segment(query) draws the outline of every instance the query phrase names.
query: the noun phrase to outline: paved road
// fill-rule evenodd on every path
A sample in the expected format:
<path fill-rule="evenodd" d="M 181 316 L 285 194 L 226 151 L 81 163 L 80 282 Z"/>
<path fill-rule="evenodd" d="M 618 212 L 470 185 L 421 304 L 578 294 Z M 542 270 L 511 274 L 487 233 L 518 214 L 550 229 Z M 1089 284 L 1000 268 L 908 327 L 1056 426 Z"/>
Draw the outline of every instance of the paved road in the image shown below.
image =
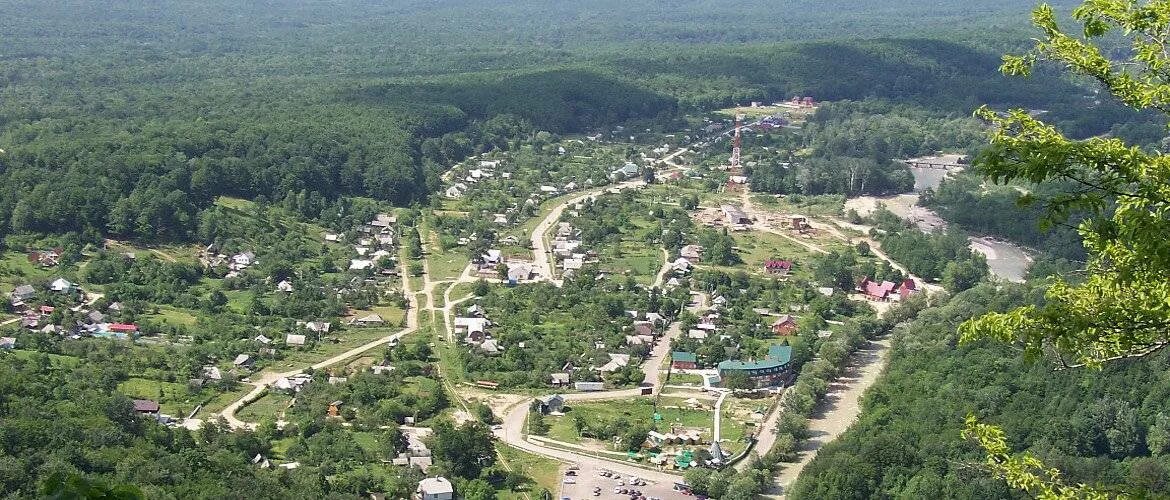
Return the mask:
<path fill-rule="evenodd" d="M 607 460 L 580 454 L 569 451 L 540 446 L 524 438 L 524 425 L 531 400 L 526 400 L 512 408 L 505 417 L 502 428 L 496 431 L 497 437 L 510 445 L 532 453 L 561 460 L 588 464 L 592 467 L 599 467 L 614 471 L 626 476 L 635 476 L 658 482 L 670 482 L 681 481 L 683 477 L 662 471 L 649 470 L 616 461 Z M 597 396 L 605 396 L 610 399 L 634 396 L 639 391 L 635 389 L 628 395 L 622 395 L 631 391 L 614 391 L 598 393 L 566 394 L 566 400 L 577 401 L 589 399 L 605 399 Z"/>
<path fill-rule="evenodd" d="M 721 416 L 722 406 L 726 398 L 730 393 L 732 391 L 726 390 L 722 390 L 718 392 L 720 394 L 715 404 L 714 409 L 713 441 L 718 443 L 721 439 Z"/>

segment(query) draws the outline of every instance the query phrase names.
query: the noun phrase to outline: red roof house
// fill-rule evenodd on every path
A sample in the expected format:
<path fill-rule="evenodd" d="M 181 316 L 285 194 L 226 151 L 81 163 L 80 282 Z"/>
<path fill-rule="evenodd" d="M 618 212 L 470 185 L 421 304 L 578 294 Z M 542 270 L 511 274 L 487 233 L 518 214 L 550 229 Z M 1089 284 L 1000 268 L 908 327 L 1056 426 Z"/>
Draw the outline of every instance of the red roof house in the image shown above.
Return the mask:
<path fill-rule="evenodd" d="M 785 336 L 790 335 L 797 330 L 797 324 L 794 318 L 789 315 L 781 315 L 771 326 L 772 332 L 778 335 Z"/>
<path fill-rule="evenodd" d="M 764 266 L 766 272 L 770 274 L 779 274 L 784 275 L 791 271 L 793 264 L 791 261 L 785 260 L 773 260 L 772 259 L 765 261 Z"/>
<path fill-rule="evenodd" d="M 904 299 L 920 291 L 916 282 L 912 279 L 906 278 L 897 286 L 897 292 L 899 296 L 899 299 Z"/>
<path fill-rule="evenodd" d="M 138 331 L 138 327 L 134 324 L 113 323 L 108 326 L 108 331 L 122 333 L 133 333 Z"/>
<path fill-rule="evenodd" d="M 856 289 L 863 294 L 868 300 L 883 301 L 889 301 L 891 295 L 897 287 L 897 284 L 887 281 L 877 282 L 872 280 L 868 277 L 865 277 Z"/>

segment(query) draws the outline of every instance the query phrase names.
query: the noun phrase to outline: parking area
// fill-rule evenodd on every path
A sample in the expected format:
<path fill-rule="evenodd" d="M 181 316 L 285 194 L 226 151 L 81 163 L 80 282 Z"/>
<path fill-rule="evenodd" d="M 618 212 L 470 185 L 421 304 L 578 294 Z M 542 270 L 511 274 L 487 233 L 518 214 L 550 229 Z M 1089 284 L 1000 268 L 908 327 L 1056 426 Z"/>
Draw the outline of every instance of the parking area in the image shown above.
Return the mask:
<path fill-rule="evenodd" d="M 636 476 L 621 475 L 596 464 L 581 463 L 571 466 L 562 477 L 560 499 L 565 500 L 603 499 L 650 500 L 684 499 L 694 498 L 687 493 L 675 490 L 675 483 L 655 483 Z"/>

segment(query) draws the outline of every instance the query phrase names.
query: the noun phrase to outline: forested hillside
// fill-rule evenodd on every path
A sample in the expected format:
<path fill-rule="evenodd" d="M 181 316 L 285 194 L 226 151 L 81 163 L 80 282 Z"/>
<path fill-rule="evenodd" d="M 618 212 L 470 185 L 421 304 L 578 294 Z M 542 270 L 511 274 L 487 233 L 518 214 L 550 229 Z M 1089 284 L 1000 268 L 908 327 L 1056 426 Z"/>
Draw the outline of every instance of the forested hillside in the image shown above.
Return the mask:
<path fill-rule="evenodd" d="M 629 120 L 670 123 L 678 111 L 732 103 L 741 99 L 775 99 L 798 93 L 828 98 L 881 98 L 963 115 L 980 102 L 1062 109 L 1070 131 L 1087 134 L 1109 130 L 1114 115 L 1089 119 L 1078 88 L 1050 79 L 1013 83 L 996 74 L 993 56 L 950 43 L 922 39 L 760 46 L 731 53 L 723 49 L 703 49 L 678 55 L 602 58 L 558 69 L 478 73 L 388 81 L 314 78 L 239 80 L 227 77 L 194 84 L 182 81 L 184 73 L 150 76 L 59 67 L 72 58 L 12 59 L 3 64 L 16 75 L 0 103 L 0 231 L 83 232 L 88 240 L 104 234 L 163 240 L 189 240 L 200 214 L 218 194 L 279 200 L 296 192 L 330 201 L 340 196 L 367 196 L 401 205 L 422 201 L 438 187 L 437 174 L 467 155 L 508 145 L 508 140 L 537 131 L 576 132 Z M 1106 102 L 1091 111 L 1117 113 L 1118 106 Z M 45 72 L 33 72 L 30 64 L 45 64 Z"/>
<path fill-rule="evenodd" d="M 957 324 L 988 311 L 1000 311 L 1037 300 L 1039 290 L 1016 286 L 996 288 L 984 285 L 955 296 L 947 306 L 926 311 L 904 328 L 896 329 L 890 363 L 883 378 L 864 396 L 862 418 L 837 441 L 824 447 L 789 492 L 794 499 L 930 498 L 978 499 L 1017 497 L 1002 481 L 991 479 L 975 465 L 983 459 L 982 451 L 959 438 L 964 419 L 969 413 L 1005 428 L 1012 449 L 1032 451 L 1049 465 L 1059 468 L 1071 483 L 1122 485 L 1137 495 L 1170 495 L 1170 416 L 1165 413 L 1170 391 L 1170 359 L 1163 353 L 1150 359 L 1111 363 L 1103 371 L 1081 370 L 1054 371 L 1051 364 L 1026 362 L 1013 348 L 985 341 L 957 346 Z"/>

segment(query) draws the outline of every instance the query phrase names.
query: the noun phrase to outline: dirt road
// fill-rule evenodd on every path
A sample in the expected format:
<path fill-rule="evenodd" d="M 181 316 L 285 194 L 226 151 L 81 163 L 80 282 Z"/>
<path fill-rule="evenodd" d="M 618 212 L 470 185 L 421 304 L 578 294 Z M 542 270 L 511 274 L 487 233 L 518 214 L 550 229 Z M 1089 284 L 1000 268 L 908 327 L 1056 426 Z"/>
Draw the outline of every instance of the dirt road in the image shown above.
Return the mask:
<path fill-rule="evenodd" d="M 834 440 L 856 421 L 861 412 L 860 398 L 878 379 L 888 359 L 891 343 L 888 337 L 872 341 L 851 355 L 842 375 L 830 387 L 830 391 L 818 406 L 809 422 L 809 431 L 813 437 L 805 442 L 800 453 L 798 462 L 786 465 L 778 475 L 775 484 L 776 489 L 770 493 L 770 498 L 785 498 L 785 492 L 824 445 Z M 775 422 L 769 419 L 768 425 L 775 428 Z"/>
<path fill-rule="evenodd" d="M 403 337 L 416 331 L 419 326 L 419 308 L 420 304 L 416 296 L 411 290 L 404 263 L 402 271 L 404 278 L 402 282 L 403 293 L 407 297 L 409 304 L 409 310 L 407 316 L 407 325 L 403 330 L 354 348 L 310 366 L 313 370 L 319 370 L 342 362 L 360 355 L 366 352 L 381 347 L 385 347 L 391 340 L 399 340 Z M 269 372 L 255 375 L 250 383 L 254 388 L 242 397 L 230 404 L 218 414 L 232 429 L 255 429 L 256 424 L 242 421 L 235 416 L 239 409 L 261 397 L 269 386 L 281 378 L 294 376 L 305 372 L 308 368 L 279 373 Z"/>

